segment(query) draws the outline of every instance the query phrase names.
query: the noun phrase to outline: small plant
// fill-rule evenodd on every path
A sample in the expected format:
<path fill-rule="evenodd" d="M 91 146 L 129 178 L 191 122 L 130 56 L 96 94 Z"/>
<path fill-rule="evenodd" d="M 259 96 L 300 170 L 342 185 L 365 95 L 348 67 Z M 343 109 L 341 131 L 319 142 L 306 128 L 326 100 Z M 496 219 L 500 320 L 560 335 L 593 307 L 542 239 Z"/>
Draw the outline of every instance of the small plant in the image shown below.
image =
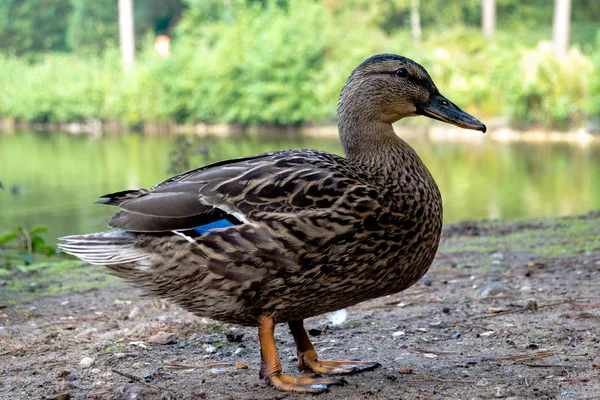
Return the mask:
<path fill-rule="evenodd" d="M 49 230 L 46 226 L 39 225 L 29 229 L 27 229 L 21 226 L 17 226 L 13 231 L 0 234 L 0 260 L 2 265 L 6 266 L 10 266 L 24 263 L 28 265 L 33 264 L 35 255 L 42 255 L 49 257 L 56 255 L 56 249 L 52 246 L 47 244 L 41 234 Z"/>

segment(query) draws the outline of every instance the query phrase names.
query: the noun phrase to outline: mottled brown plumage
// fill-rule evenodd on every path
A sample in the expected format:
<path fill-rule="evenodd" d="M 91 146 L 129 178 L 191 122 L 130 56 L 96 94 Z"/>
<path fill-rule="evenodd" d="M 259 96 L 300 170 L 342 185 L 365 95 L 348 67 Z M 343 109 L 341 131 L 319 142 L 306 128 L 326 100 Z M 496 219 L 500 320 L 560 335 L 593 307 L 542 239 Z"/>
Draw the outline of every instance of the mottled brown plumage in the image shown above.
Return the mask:
<path fill-rule="evenodd" d="M 485 131 L 485 126 L 440 95 L 429 75 L 420 65 L 403 57 L 386 54 L 372 57 L 361 64 L 351 75 L 341 94 L 338 110 L 340 135 L 346 158 L 315 150 L 290 150 L 225 161 L 181 174 L 147 190 L 127 191 L 105 196 L 102 202 L 121 208 L 108 224 L 120 231 L 68 237 L 62 249 L 92 263 L 105 265 L 116 275 L 126 279 L 147 293 L 169 299 L 197 315 L 234 323 L 259 326 L 263 351 L 263 374 L 269 383 L 283 390 L 321 391 L 338 382 L 330 379 L 322 382 L 294 380 L 282 374 L 267 332 L 275 322 L 289 322 L 297 342 L 301 366 L 319 372 L 352 372 L 377 366 L 353 363 L 320 365 L 302 327 L 303 319 L 404 290 L 422 277 L 432 262 L 438 246 L 442 224 L 442 199 L 436 183 L 414 150 L 394 133 L 391 123 L 407 116 L 422 114 L 467 128 Z M 193 228 L 219 220 L 228 220 L 231 225 L 199 234 Z"/>

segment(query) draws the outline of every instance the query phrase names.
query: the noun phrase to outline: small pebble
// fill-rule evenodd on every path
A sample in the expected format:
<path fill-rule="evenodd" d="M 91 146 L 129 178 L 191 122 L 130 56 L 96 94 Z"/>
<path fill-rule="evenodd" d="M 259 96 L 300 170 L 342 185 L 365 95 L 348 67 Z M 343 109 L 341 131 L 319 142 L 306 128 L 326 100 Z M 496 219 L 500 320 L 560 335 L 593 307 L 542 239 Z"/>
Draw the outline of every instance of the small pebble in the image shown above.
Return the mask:
<path fill-rule="evenodd" d="M 392 334 L 393 337 L 397 337 L 405 335 L 405 332 L 403 331 L 397 331 Z"/>
<path fill-rule="evenodd" d="M 165 331 L 160 331 L 153 335 L 148 338 L 148 342 L 152 344 L 163 345 L 169 344 L 174 342 L 176 339 L 175 335 L 171 333 L 163 332 Z"/>
<path fill-rule="evenodd" d="M 83 368 L 87 368 L 91 367 L 94 363 L 95 361 L 93 358 L 89 357 L 85 357 L 80 361 L 79 366 Z"/>
<path fill-rule="evenodd" d="M 70 381 L 74 381 L 78 379 L 77 375 L 73 373 L 70 373 L 64 377 L 65 380 Z"/>
<path fill-rule="evenodd" d="M 216 353 L 217 349 L 214 345 L 210 344 L 204 344 L 203 347 L 205 352 L 211 354 Z"/>
<path fill-rule="evenodd" d="M 211 371 L 212 374 L 223 374 L 228 372 L 229 371 L 225 368 L 212 368 Z"/>
<path fill-rule="evenodd" d="M 454 339 L 458 339 L 463 335 L 459 332 L 454 332 L 456 333 L 452 334 L 451 338 Z"/>
<path fill-rule="evenodd" d="M 537 301 L 534 299 L 529 299 L 525 302 L 524 309 L 533 311 L 537 311 L 538 307 Z"/>
<path fill-rule="evenodd" d="M 57 375 L 58 378 L 63 378 L 72 373 L 70 372 L 72 371 L 64 370 L 60 372 Z"/>
<path fill-rule="evenodd" d="M 137 305 L 133 307 L 132 308 L 127 317 L 127 319 L 132 320 L 137 318 L 142 313 L 142 309 L 138 306 Z"/>
<path fill-rule="evenodd" d="M 56 396 L 47 398 L 47 400 L 70 400 L 71 398 L 71 397 L 70 393 L 64 393 Z"/>
<path fill-rule="evenodd" d="M 398 373 L 403 374 L 412 374 L 413 372 L 413 370 L 411 368 L 403 366 L 398 368 Z"/>
<path fill-rule="evenodd" d="M 327 317 L 331 323 L 335 326 L 336 325 L 340 325 L 346 321 L 347 317 L 347 311 L 344 309 L 342 309 L 329 314 L 328 315 Z"/>
<path fill-rule="evenodd" d="M 240 355 L 248 353 L 248 350 L 246 348 L 240 347 L 234 351 L 235 356 L 236 355 Z"/>
<path fill-rule="evenodd" d="M 495 282 L 485 286 L 481 291 L 480 293 L 480 297 L 487 297 L 496 296 L 504 294 L 510 294 L 511 291 L 504 283 L 500 282 Z"/>
<path fill-rule="evenodd" d="M 235 368 L 239 370 L 240 369 L 248 369 L 248 366 L 242 362 L 238 361 L 236 361 L 235 364 Z"/>

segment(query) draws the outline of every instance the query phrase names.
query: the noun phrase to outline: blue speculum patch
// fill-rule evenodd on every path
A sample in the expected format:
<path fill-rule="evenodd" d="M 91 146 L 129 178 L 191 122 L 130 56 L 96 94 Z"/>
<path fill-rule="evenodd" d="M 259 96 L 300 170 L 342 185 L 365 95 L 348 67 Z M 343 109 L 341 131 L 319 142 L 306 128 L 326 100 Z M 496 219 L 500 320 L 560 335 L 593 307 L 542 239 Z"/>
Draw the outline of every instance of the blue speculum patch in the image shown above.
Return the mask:
<path fill-rule="evenodd" d="M 205 233 L 213 229 L 220 228 L 224 228 L 234 226 L 234 224 L 226 219 L 222 219 L 217 221 L 213 222 L 194 228 L 193 229 L 196 233 L 201 234 Z"/>

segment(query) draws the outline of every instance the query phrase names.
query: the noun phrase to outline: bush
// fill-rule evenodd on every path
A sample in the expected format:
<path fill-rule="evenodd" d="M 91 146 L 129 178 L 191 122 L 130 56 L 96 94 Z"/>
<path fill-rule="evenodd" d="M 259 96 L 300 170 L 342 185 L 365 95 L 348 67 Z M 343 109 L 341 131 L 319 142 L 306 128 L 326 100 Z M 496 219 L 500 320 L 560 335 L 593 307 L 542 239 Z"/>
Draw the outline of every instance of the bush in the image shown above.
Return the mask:
<path fill-rule="evenodd" d="M 559 60 L 554 57 L 552 44 L 548 42 L 541 42 L 536 49 L 525 52 L 508 85 L 508 104 L 507 111 L 512 120 L 518 124 L 565 128 L 571 124 L 582 123 L 588 97 L 589 78 L 594 70 L 592 62 L 576 48 L 570 49 L 565 60 Z"/>

